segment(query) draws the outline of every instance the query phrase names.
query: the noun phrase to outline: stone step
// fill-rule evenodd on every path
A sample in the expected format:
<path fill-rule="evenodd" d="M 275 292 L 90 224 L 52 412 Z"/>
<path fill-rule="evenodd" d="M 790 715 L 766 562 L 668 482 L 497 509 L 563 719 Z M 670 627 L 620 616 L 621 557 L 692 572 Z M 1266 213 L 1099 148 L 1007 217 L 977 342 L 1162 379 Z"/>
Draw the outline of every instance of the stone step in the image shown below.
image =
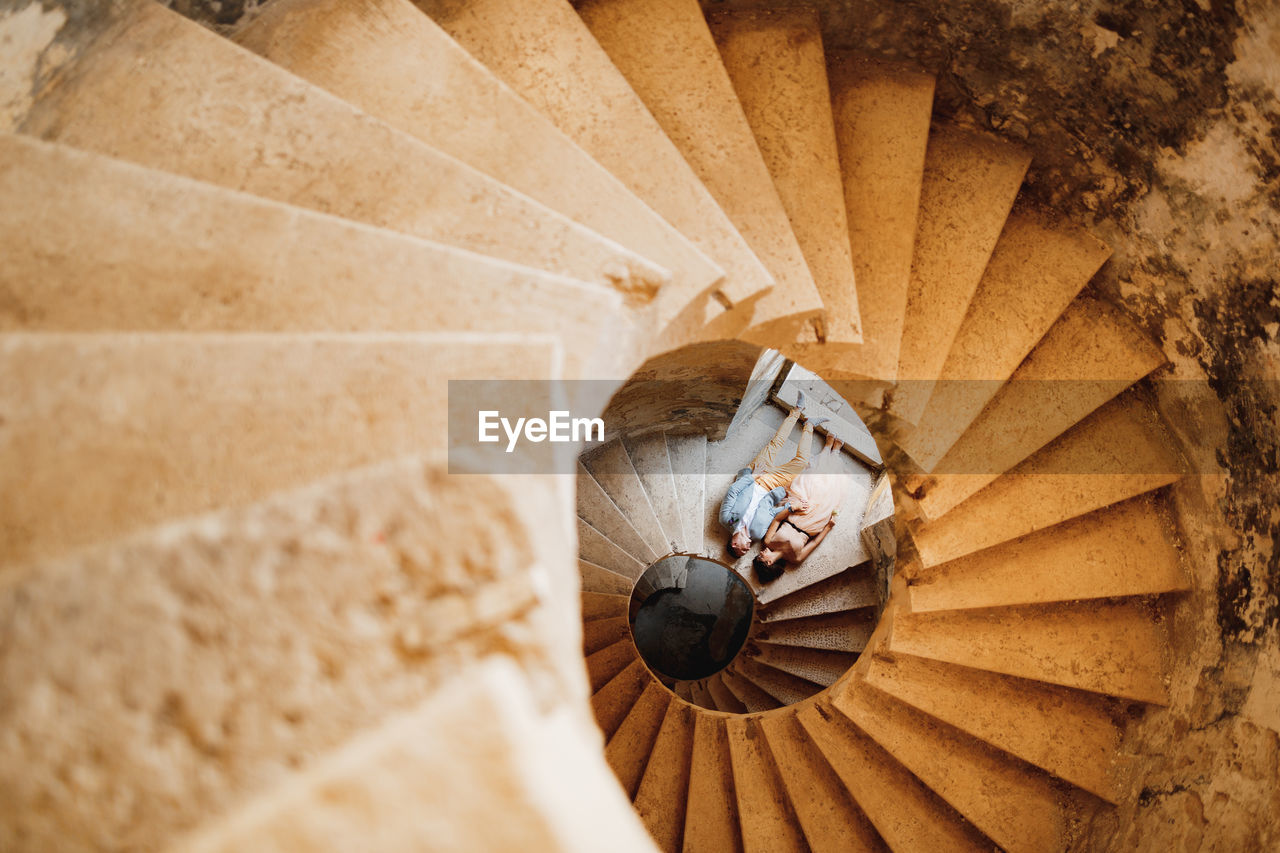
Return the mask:
<path fill-rule="evenodd" d="M 618 729 L 647 686 L 654 681 L 642 660 L 636 657 L 616 675 L 593 694 L 591 701 L 594 717 L 607 742 Z"/>
<path fill-rule="evenodd" d="M 931 382 L 938 377 L 996 245 L 1030 162 L 1030 152 L 1021 146 L 964 129 L 942 126 L 932 130 L 926 156 L 906 313 L 899 355 L 897 379 L 909 381 L 893 392 L 889 412 L 905 422 L 916 423 L 921 416 Z"/>
<path fill-rule="evenodd" d="M 669 462 L 673 473 L 678 509 L 683 529 L 685 551 L 702 552 L 704 542 L 703 531 L 703 520 L 707 511 L 705 480 L 707 441 L 705 435 L 689 436 L 666 433 L 665 438 Z"/>
<path fill-rule="evenodd" d="M 683 844 L 683 853 L 743 853 L 743 841 L 740 829 L 731 756 L 725 718 L 699 712 L 696 717 Z"/>
<path fill-rule="evenodd" d="M 556 576 L 540 567 L 549 556 L 538 531 L 559 518 L 555 478 L 452 476 L 440 455 L 398 459 L 314 482 L 243 508 L 199 515 L 7 572 L 0 587 L 0 671 L 7 700 L 0 705 L 0 725 L 8 734 L 0 748 L 8 827 L 38 849 L 101 848 L 103 838 L 132 838 L 147 849 L 169 849 L 173 834 L 213 818 L 291 766 L 307 765 L 350 737 L 431 696 L 451 676 L 497 649 L 543 697 L 582 688 L 581 665 L 563 614 L 539 603 L 545 587 L 557 589 Z M 164 809 L 114 810 L 78 786 L 61 785 L 45 763 L 53 742 L 73 767 L 110 767 L 112 794 L 151 804 L 172 797 Z M 182 773 L 154 773 L 158 743 L 172 766 Z M 51 699 L 47 690 L 55 682 L 62 699 Z"/>
<path fill-rule="evenodd" d="M 738 675 L 730 669 L 726 669 L 719 674 L 719 678 L 738 701 L 750 713 L 755 713 L 781 707 L 781 703 L 772 696 L 748 680 Z"/>
<path fill-rule="evenodd" d="M 590 31 L 777 282 L 775 287 L 756 304 L 752 325 L 780 324 L 778 331 L 758 332 L 758 343 L 769 345 L 793 341 L 805 321 L 821 313 L 822 301 L 777 190 L 736 95 L 697 0 L 585 0 L 574 7 Z"/>
<path fill-rule="evenodd" d="M 1110 255 L 1109 248 L 1084 231 L 1024 206 L 1017 206 L 1008 219 L 954 341 L 937 376 L 937 383 L 927 383 L 928 400 L 914 426 L 895 442 L 926 472 L 931 471 L 1065 310 Z"/>
<path fill-rule="evenodd" d="M 814 853 L 878 853 L 886 848 L 878 835 L 794 715 L 761 716 L 756 723 L 765 735 L 790 802 L 809 848 Z"/>
<path fill-rule="evenodd" d="M 614 734 L 609 738 L 605 752 L 606 759 L 613 769 L 629 799 L 634 799 L 672 696 L 657 680 L 651 680 Z"/>
<path fill-rule="evenodd" d="M 743 717 L 727 719 L 726 724 L 743 844 L 745 853 L 772 853 L 776 851 L 791 851 L 795 853 L 807 853 L 807 846 L 764 734 L 755 720 Z"/>
<path fill-rule="evenodd" d="M 729 689 L 725 684 L 719 673 L 706 680 L 707 690 L 713 700 L 713 707 L 718 710 L 730 713 L 747 713 L 747 708 Z"/>
<path fill-rule="evenodd" d="M 1189 581 L 1180 564 L 1179 552 L 1174 544 L 1177 527 L 1163 504 L 1146 494 L 967 556 L 920 571 L 909 580 L 910 610 L 918 612 L 1160 594 L 1189 589 Z"/>
<path fill-rule="evenodd" d="M 672 701 L 669 706 L 646 766 L 642 780 L 634 800 L 634 806 L 659 848 L 666 853 L 681 853 L 687 810 L 691 762 L 694 746 L 696 711 L 684 702 Z"/>
<path fill-rule="evenodd" d="M 822 336 L 828 342 L 862 343 L 862 335 L 844 195 L 819 18 L 816 8 L 711 12 L 707 19 L 724 64 L 816 284 L 823 303 Z"/>
<path fill-rule="evenodd" d="M 854 653 L 767 644 L 759 645 L 751 655 L 754 659 L 773 668 L 787 672 L 820 686 L 830 686 L 848 670 L 858 658 L 858 654 Z"/>
<path fill-rule="evenodd" d="M 621 640 L 631 641 L 629 623 L 626 616 L 617 617 L 594 620 L 583 624 L 583 652 L 588 655 L 607 647 Z"/>
<path fill-rule="evenodd" d="M 118 538 L 133 530 L 212 509 L 250 505 L 272 493 L 386 459 L 421 453 L 441 460 L 447 454 L 447 411 L 442 405 L 449 378 L 535 378 L 555 375 L 559 345 L 546 339 L 462 334 L 139 334 L 11 333 L 0 336 L 0 407 L 6 418 L 0 433 L 0 563 L 16 563 Z M 528 409 L 545 410 L 543 391 L 529 387 Z"/>
<path fill-rule="evenodd" d="M 748 680 L 772 696 L 782 705 L 789 705 L 804 700 L 822 689 L 819 685 L 787 672 L 772 667 L 759 662 L 747 654 L 736 659 L 731 667 L 732 671 Z"/>
<path fill-rule="evenodd" d="M 666 546 L 662 554 L 688 550 L 689 546 L 684 542 L 684 529 L 679 506 L 677 500 L 676 487 L 664 437 L 660 432 L 644 436 L 624 439 L 624 446 L 659 524 Z"/>
<path fill-rule="evenodd" d="M 890 850 L 917 851 L 990 851 L 990 842 L 888 753 L 827 702 L 801 708 L 796 718 Z"/>
<path fill-rule="evenodd" d="M 763 624 L 754 636 L 761 643 L 851 652 L 861 652 L 875 627 L 874 613 L 864 610 L 856 610 Z"/>
<path fill-rule="evenodd" d="M 626 344 L 628 321 L 617 292 L 456 249 L 25 136 L 0 134 L 0 194 L 17 201 L 0 209 L 0 252 L 8 261 L 0 270 L 0 285 L 9 295 L 9 308 L 0 314 L 0 328 L 34 331 L 258 331 L 262 332 L 469 331 L 546 333 L 560 337 L 565 348 L 567 376 L 611 378 L 641 358 L 641 340 Z M 618 335 L 603 331 L 617 325 Z"/>
<path fill-rule="evenodd" d="M 939 518 L 1086 417 L 1090 413 L 1165 362 L 1164 353 L 1114 308 L 1087 297 L 1074 301 L 998 393 L 938 464 L 933 475 L 907 477 L 905 484 L 926 519 Z"/>
<path fill-rule="evenodd" d="M 1108 700 L 1094 694 L 896 653 L 891 660 L 876 657 L 865 674 L 867 683 L 987 743 L 1115 804 L 1124 794 L 1111 766 L 1119 747 L 1120 733 L 1108 709 Z"/>
<path fill-rule="evenodd" d="M 687 701 L 691 701 L 692 694 L 691 683 L 687 681 L 682 681 L 673 685 L 672 692 L 678 697 Z"/>
<path fill-rule="evenodd" d="M 272 3 L 234 34 L 236 42 L 396 128 L 411 135 L 670 270 L 679 299 L 665 293 L 661 300 L 667 314 L 657 319 L 664 326 L 687 303 L 722 279 L 724 272 L 542 115 L 472 56 L 408 0 L 290 0 Z"/>
<path fill-rule="evenodd" d="M 586 656 L 586 663 L 592 693 L 600 690 L 633 661 L 638 660 L 638 656 L 631 638 L 627 637 Z"/>
<path fill-rule="evenodd" d="M 1177 445 L 1140 388 L 1118 396 L 1061 436 L 940 519 L 911 529 L 911 534 L 921 562 L 928 567 L 961 557 L 1172 483 L 1179 478 L 1186 465 L 1175 449 Z"/>
<path fill-rule="evenodd" d="M 892 381 L 896 376 L 910 282 L 914 240 L 933 105 L 934 79 L 909 65 L 875 60 L 849 53 L 828 51 L 827 67 L 862 324 L 863 344 L 798 344 L 784 349 L 790 357 L 828 378 L 862 377 Z"/>
<path fill-rule="evenodd" d="M 1167 639 L 1163 622 L 1146 602 L 1091 602 L 917 614 L 897 613 L 893 623 L 889 650 L 1004 674 L 1157 705 L 1168 703 L 1162 655 Z"/>
<path fill-rule="evenodd" d="M 717 709 L 716 701 L 708 687 L 709 679 L 704 679 L 697 681 L 691 682 L 691 695 L 693 704 L 703 708 L 712 709 Z"/>
<path fill-rule="evenodd" d="M 618 508 L 621 513 L 648 546 L 651 553 L 661 556 L 670 551 L 665 535 L 640 478 L 622 441 L 616 439 L 584 454 L 581 458 L 581 463 Z"/>
<path fill-rule="evenodd" d="M 588 591 L 619 595 L 630 595 L 634 585 L 634 580 L 584 560 L 578 561 L 583 591 Z"/>
<path fill-rule="evenodd" d="M 669 278 L 669 272 L 453 158 L 377 120 L 159 4 L 143 0 L 123 0 L 65 51 L 66 60 L 14 126 L 20 132 L 193 178 L 588 281 L 610 285 L 639 300 L 648 300 Z M 136 62 L 141 51 L 148 62 Z"/>
<path fill-rule="evenodd" d="M 176 846 L 205 853 L 229 853 L 246 850 L 280 853 L 342 849 L 428 849 L 438 847 L 444 838 L 453 849 L 488 850 L 517 848 L 591 850 L 600 827 L 610 826 L 610 849 L 632 853 L 652 849 L 652 844 L 613 783 L 590 738 L 583 737 L 575 719 L 563 710 L 542 712 L 518 671 L 488 661 L 477 676 L 448 686 L 411 711 L 393 716 L 325 755 L 303 771 L 287 774 L 274 767 L 268 777 L 278 781 L 273 788 L 214 821 L 204 814 L 206 828 Z M 492 792 L 495 778 L 503 781 L 504 819 L 492 819 Z M 430 731 L 457 732 L 447 739 L 421 736 Z M 568 817 L 584 807 L 593 820 Z M 564 766 L 572 766 L 576 771 L 562 779 Z M 457 784 L 438 784 L 445 776 Z"/>
<path fill-rule="evenodd" d="M 580 518 L 577 518 L 577 525 L 579 552 L 580 559 L 596 564 L 616 573 L 635 580 L 640 578 L 645 569 L 645 564 L 631 556 L 605 536 Z"/>
<path fill-rule="evenodd" d="M 582 607 L 582 617 L 584 622 L 622 617 L 626 619 L 630 595 L 622 595 L 590 592 L 585 590 L 581 595 Z"/>
<path fill-rule="evenodd" d="M 1062 850 L 1068 845 L 1068 798 L 1062 796 L 1049 777 L 862 682 L 854 682 L 833 698 L 833 705 L 890 754 L 1004 850 L 1016 853 Z"/>
<path fill-rule="evenodd" d="M 646 564 L 662 556 L 653 550 L 637 532 L 631 523 L 579 459 L 576 466 L 577 476 L 577 513 L 579 517 L 606 536 L 623 551 Z"/>
<path fill-rule="evenodd" d="M 880 601 L 875 585 L 876 580 L 870 573 L 868 564 L 862 564 L 783 597 L 774 599 L 761 610 L 760 617 L 766 623 L 806 617 L 876 606 Z"/>
<path fill-rule="evenodd" d="M 714 261 L 727 274 L 716 290 L 732 305 L 760 294 L 774 286 L 773 278 L 581 20 L 567 0 L 472 0 L 463 5 L 449 0 L 414 0 L 416 4 L 480 61 Z"/>

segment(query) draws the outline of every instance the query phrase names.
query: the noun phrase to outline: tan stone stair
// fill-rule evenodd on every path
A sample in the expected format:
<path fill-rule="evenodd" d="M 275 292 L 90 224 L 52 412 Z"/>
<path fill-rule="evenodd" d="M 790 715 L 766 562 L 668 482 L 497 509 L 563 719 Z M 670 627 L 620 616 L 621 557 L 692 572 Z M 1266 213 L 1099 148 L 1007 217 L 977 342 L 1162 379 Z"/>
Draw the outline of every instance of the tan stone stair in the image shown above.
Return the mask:
<path fill-rule="evenodd" d="M 805 321 L 821 313 L 822 301 L 771 175 L 744 114 L 697 0 L 585 0 L 574 7 L 594 36 L 776 281 L 776 286 L 756 304 L 752 327 L 766 326 L 753 334 L 767 344 L 791 341 Z"/>
<path fill-rule="evenodd" d="M 591 700 L 594 717 L 606 740 L 612 737 L 647 687 L 652 681 L 650 674 L 643 662 L 637 656 L 629 664 L 595 692 Z"/>
<path fill-rule="evenodd" d="M 408 0 L 362 0 L 356 3 L 327 0 L 276 0 L 235 34 L 236 42 L 374 116 L 649 259 L 673 272 L 672 292 L 661 296 L 663 326 L 688 303 L 719 282 L 724 272 L 523 99 L 476 60 Z"/>
<path fill-rule="evenodd" d="M 622 440 L 614 440 L 588 452 L 582 459 L 582 464 L 618 508 L 648 547 L 649 552 L 659 557 L 669 552 L 671 548 L 644 485 Z"/>
<path fill-rule="evenodd" d="M 621 575 L 587 561 L 579 559 L 578 564 L 583 590 L 620 595 L 629 595 L 634 585 L 634 579 Z"/>
<path fill-rule="evenodd" d="M 898 359 L 897 379 L 907 381 L 895 390 L 887 411 L 898 418 L 913 424 L 920 419 L 931 381 L 938 376 L 989 261 L 1031 160 L 1024 148 L 977 132 L 939 125 L 931 132 L 926 155 L 907 304 Z"/>
<path fill-rule="evenodd" d="M 630 799 L 634 799 L 669 705 L 673 698 L 670 692 L 656 681 L 650 681 L 618 728 L 609 739 L 605 752 L 605 756 Z"/>
<path fill-rule="evenodd" d="M 14 121 L 16 131 L 303 207 L 306 207 L 582 279 L 612 285 L 637 299 L 648 300 L 669 277 L 669 272 L 466 165 L 381 122 L 150 0 L 123 0 L 102 17 L 94 30 L 83 32 L 75 51 L 65 50 L 56 85 L 46 85 Z"/>
<path fill-rule="evenodd" d="M 760 295 L 774 286 L 772 277 L 570 5 L 569 0 L 478 0 L 462 4 L 446 0 L 416 0 L 416 4 L 479 60 L 697 246 L 727 273 L 717 290 L 731 305 Z"/>
<path fill-rule="evenodd" d="M 781 707 L 783 703 L 754 683 L 729 669 L 720 672 L 718 676 L 728 690 L 749 713 L 756 713 Z"/>
<path fill-rule="evenodd" d="M 783 705 L 790 705 L 804 700 L 821 690 L 822 686 L 795 675 L 760 662 L 751 655 L 742 655 L 730 665 L 730 670 L 763 690 Z"/>
<path fill-rule="evenodd" d="M 707 689 L 710 694 L 716 709 L 722 711 L 732 713 L 747 713 L 747 708 L 727 686 L 719 673 L 706 680 Z"/>
<path fill-rule="evenodd" d="M 648 498 L 650 506 L 658 522 L 666 547 L 662 553 L 692 550 L 696 545 L 685 540 L 684 527 L 676 492 L 676 484 L 668 454 L 665 435 L 658 433 L 623 440 L 624 446 Z"/>
<path fill-rule="evenodd" d="M 696 710 L 681 702 L 672 701 L 669 705 L 650 754 L 634 802 L 634 807 L 660 849 L 668 853 L 679 853 L 682 847 L 689 795 L 689 784 L 696 723 Z"/>
<path fill-rule="evenodd" d="M 628 636 L 608 646 L 586 656 L 586 664 L 593 694 L 605 685 L 632 662 L 638 659 L 634 646 Z"/>
<path fill-rule="evenodd" d="M 585 521 L 578 517 L 577 526 L 580 559 L 594 564 L 621 575 L 637 580 L 644 571 L 646 564 L 630 555 Z"/>
<path fill-rule="evenodd" d="M 765 623 L 755 635 L 756 640 L 763 643 L 850 652 L 859 652 L 864 648 L 875 626 L 874 614 L 861 609 L 824 614 L 779 622 Z"/>
<path fill-rule="evenodd" d="M 748 853 L 770 853 L 774 851 L 791 851 L 805 853 L 807 846 L 764 734 L 755 717 L 736 717 L 728 720 L 726 724 L 744 850 Z"/>
<path fill-rule="evenodd" d="M 639 534 L 631 523 L 580 460 L 577 464 L 577 511 L 580 518 L 605 536 L 621 550 L 647 564 L 663 555 L 654 550 Z"/>
<path fill-rule="evenodd" d="M 694 807 L 687 809 L 682 847 L 685 853 L 720 852 L 743 853 L 743 842 L 739 824 L 733 767 L 726 719 L 706 714 L 698 714 L 696 722 L 687 801 Z"/>
<path fill-rule="evenodd" d="M 880 602 L 868 564 L 862 564 L 795 592 L 772 600 L 762 608 L 760 615 L 762 621 L 767 623 L 875 606 Z"/>
<path fill-rule="evenodd" d="M 624 616 L 586 621 L 583 625 L 583 652 L 588 655 L 624 640 L 630 640 L 630 633 L 628 619 Z"/>
<path fill-rule="evenodd" d="M 931 471 L 1106 260 L 1111 250 L 1084 230 L 1028 206 L 1016 206 L 1003 229 L 955 339 L 929 390 L 928 400 L 914 427 L 897 436 L 895 443 L 926 471 Z"/>
<path fill-rule="evenodd" d="M 858 292 L 863 344 L 799 344 L 783 349 L 790 357 L 831 379 L 852 376 L 892 380 L 896 374 L 910 282 L 911 265 L 933 101 L 934 79 L 909 65 L 869 59 L 855 54 L 828 52 L 828 74 Z"/>
<path fill-rule="evenodd" d="M 862 335 L 844 195 L 818 12 L 812 8 L 724 12 L 712 11 L 707 20 L 736 95 L 767 166 L 823 302 L 821 337 L 823 341 L 862 343 Z"/>
<path fill-rule="evenodd" d="M 668 457 L 674 480 L 678 512 L 683 526 L 684 548 L 691 552 L 701 552 L 703 545 L 703 520 L 706 504 L 706 474 L 707 440 L 705 435 L 688 436 L 665 433 Z"/>
<path fill-rule="evenodd" d="M 752 650 L 749 646 L 748 653 L 752 659 L 776 669 L 790 673 L 809 682 L 825 687 L 834 684 L 857 660 L 857 653 L 853 653 L 812 648 L 787 646 L 761 643 Z"/>

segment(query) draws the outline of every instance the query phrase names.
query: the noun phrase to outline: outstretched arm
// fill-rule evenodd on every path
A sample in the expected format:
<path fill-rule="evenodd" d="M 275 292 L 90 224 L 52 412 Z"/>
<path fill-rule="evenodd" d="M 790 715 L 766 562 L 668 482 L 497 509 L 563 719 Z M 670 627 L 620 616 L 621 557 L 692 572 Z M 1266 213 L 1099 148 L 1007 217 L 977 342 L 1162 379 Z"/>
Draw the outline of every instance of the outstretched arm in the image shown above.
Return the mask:
<path fill-rule="evenodd" d="M 819 545 L 835 525 L 834 517 L 827 522 L 826 526 L 799 551 L 797 557 L 797 562 L 801 562 L 807 558 Z"/>
<path fill-rule="evenodd" d="M 786 519 L 791 511 L 785 507 L 775 514 L 771 523 L 762 539 L 767 540 L 774 535 L 782 522 Z"/>

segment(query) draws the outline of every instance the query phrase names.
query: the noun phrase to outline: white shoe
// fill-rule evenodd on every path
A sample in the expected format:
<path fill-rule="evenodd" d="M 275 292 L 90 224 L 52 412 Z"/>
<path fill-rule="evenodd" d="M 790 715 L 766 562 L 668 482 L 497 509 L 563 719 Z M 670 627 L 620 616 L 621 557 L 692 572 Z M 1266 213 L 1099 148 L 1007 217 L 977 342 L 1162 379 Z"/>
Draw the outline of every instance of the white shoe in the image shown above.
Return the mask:
<path fill-rule="evenodd" d="M 803 413 L 807 406 L 807 401 L 806 396 L 803 390 L 797 388 L 797 397 L 796 408 L 800 409 Z"/>

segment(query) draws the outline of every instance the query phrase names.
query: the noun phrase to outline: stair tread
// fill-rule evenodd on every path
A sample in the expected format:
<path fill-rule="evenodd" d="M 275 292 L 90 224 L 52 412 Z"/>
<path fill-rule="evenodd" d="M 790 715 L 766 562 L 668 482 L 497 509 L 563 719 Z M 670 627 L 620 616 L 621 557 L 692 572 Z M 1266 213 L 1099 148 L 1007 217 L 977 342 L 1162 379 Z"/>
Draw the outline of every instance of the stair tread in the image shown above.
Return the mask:
<path fill-rule="evenodd" d="M 850 652 L 861 652 L 875 627 L 875 613 L 865 610 L 847 611 L 779 622 L 765 623 L 754 635 L 757 642 Z"/>
<path fill-rule="evenodd" d="M 630 710 L 653 679 L 643 662 L 637 657 L 593 694 L 591 701 L 593 712 L 597 723 L 604 735 L 606 742 L 616 732 Z"/>
<path fill-rule="evenodd" d="M 756 303 L 753 324 L 781 319 L 794 320 L 798 332 L 801 319 L 818 314 L 823 305 L 781 200 L 737 97 L 697 0 L 585 0 L 575 6 L 585 24 L 775 280 L 777 285 Z"/>
<path fill-rule="evenodd" d="M 853 653 L 762 643 L 753 654 L 754 659 L 775 668 L 792 674 L 821 686 L 829 686 L 848 671 L 859 655 Z"/>
<path fill-rule="evenodd" d="M 730 853 L 743 853 L 743 840 L 740 832 L 732 763 L 725 718 L 702 713 L 696 715 L 694 738 L 683 841 L 683 850 L 687 853 L 703 851 L 726 851 Z"/>
<path fill-rule="evenodd" d="M 763 732 L 754 720 L 737 716 L 726 721 L 727 730 L 744 850 L 748 853 L 771 853 L 775 851 L 793 851 L 797 853 L 807 853 L 807 847 Z"/>
<path fill-rule="evenodd" d="M 0 272 L 0 281 L 18 307 L 0 316 L 0 326 L 35 331 L 256 331 L 266 332 L 455 331 L 554 333 L 564 344 L 568 376 L 608 378 L 627 362 L 626 320 L 614 291 L 423 240 L 30 137 L 0 134 L 0 193 L 17 201 L 0 211 L 0 248 L 8 262 Z M 615 316 L 619 334 L 603 335 L 601 315 Z M 506 297 L 516 290 L 523 295 L 517 303 Z"/>
<path fill-rule="evenodd" d="M 721 279 L 724 272 L 546 118 L 501 81 L 408 0 L 287 0 L 270 4 L 234 35 L 235 42 L 382 120 L 672 271 L 681 298 L 662 297 L 667 313 L 657 319 L 664 324 L 689 301 Z"/>
<path fill-rule="evenodd" d="M 895 616 L 889 646 L 890 650 L 1023 678 L 1161 705 L 1168 703 L 1162 656 L 1165 628 L 1144 602 L 1093 602 L 1003 608 L 980 611 L 949 611 L 923 614 L 899 613 Z"/>
<path fill-rule="evenodd" d="M 796 717 L 852 797 L 891 850 L 961 851 L 988 851 L 991 845 L 978 832 L 881 747 L 827 703 L 800 709 Z"/>
<path fill-rule="evenodd" d="M 817 286 L 823 305 L 822 332 L 826 341 L 861 343 L 862 338 L 851 246 L 819 18 L 816 8 L 714 12 L 708 15 L 708 22 L 730 79 Z"/>
<path fill-rule="evenodd" d="M 748 708 L 728 689 L 719 673 L 706 680 L 707 691 L 712 698 L 714 709 L 730 713 L 746 713 Z"/>
<path fill-rule="evenodd" d="M 703 528 L 702 521 L 706 512 L 705 477 L 707 442 L 705 435 L 689 436 L 666 433 L 665 438 L 669 460 L 673 473 L 678 509 L 684 533 L 684 548 L 691 552 L 701 552 L 703 543 Z"/>
<path fill-rule="evenodd" d="M 681 852 L 688 799 L 691 762 L 694 745 L 696 712 L 685 703 L 672 701 L 669 706 L 651 753 L 633 805 L 659 847 L 665 853 Z"/>
<path fill-rule="evenodd" d="M 771 288 L 772 277 L 573 9 L 568 0 L 474 0 L 463 5 L 446 0 L 414 0 L 416 4 L 472 54 L 698 247 L 727 273 L 717 289 L 733 304 Z"/>
<path fill-rule="evenodd" d="M 758 686 L 727 668 L 719 674 L 719 678 L 726 687 L 746 709 L 750 713 L 765 711 L 780 707 L 782 703 Z"/>
<path fill-rule="evenodd" d="M 802 344 L 787 348 L 787 353 L 812 370 L 832 378 L 854 375 L 890 381 L 896 376 L 910 282 L 911 265 L 927 145 L 932 118 L 934 79 L 908 65 L 872 59 L 840 51 L 828 51 L 828 73 L 858 294 L 863 337 L 863 344 Z"/>
<path fill-rule="evenodd" d="M 577 515 L 604 535 L 626 553 L 647 564 L 659 556 L 639 534 L 631 523 L 579 459 L 576 466 L 577 476 Z"/>
<path fill-rule="evenodd" d="M 692 703 L 700 707 L 713 710 L 717 708 L 716 701 L 708 687 L 708 679 L 703 679 L 690 683 L 691 699 Z"/>
<path fill-rule="evenodd" d="M 636 438 L 624 438 L 624 445 L 645 491 L 664 537 L 666 548 L 663 553 L 687 550 L 682 521 L 676 495 L 675 483 L 664 437 L 660 432 Z"/>
<path fill-rule="evenodd" d="M 0 470 L 23 487 L 6 491 L 16 499 L 5 502 L 0 547 L 3 562 L 40 558 L 86 544 L 113 539 L 145 526 L 212 509 L 248 505 L 273 493 L 380 460 L 419 453 L 441 459 L 446 453 L 447 413 L 442 405 L 449 378 L 530 378 L 553 375 L 558 358 L 554 341 L 516 342 L 504 336 L 445 334 L 356 335 L 336 334 L 148 334 L 10 333 L 0 337 L 5 427 L 0 437 Z M 531 386 L 530 410 L 546 410 L 547 401 Z M 306 441 L 299 441 L 298 424 L 306 424 Z"/>
<path fill-rule="evenodd" d="M 634 799 L 672 696 L 657 680 L 651 680 L 614 734 L 608 740 L 605 751 L 606 760 L 613 769 L 629 799 Z"/>
<path fill-rule="evenodd" d="M 1176 524 L 1149 494 L 1116 504 L 965 557 L 923 570 L 910 579 L 909 598 L 912 612 L 917 612 L 1159 594 L 1189 589 L 1173 539 Z"/>
<path fill-rule="evenodd" d="M 809 848 L 814 853 L 878 853 L 887 849 L 870 823 L 854 802 L 836 774 L 795 717 L 790 715 L 772 715 L 759 718 L 759 727 L 764 733 L 776 762 L 780 776 Z"/>
<path fill-rule="evenodd" d="M 580 558 L 632 579 L 638 579 L 644 572 L 645 564 L 628 554 L 596 529 L 579 518 L 577 522 L 579 552 Z"/>
<path fill-rule="evenodd" d="M 790 673 L 761 663 L 748 656 L 741 656 L 731 667 L 733 672 L 748 680 L 773 697 L 782 705 L 790 705 L 801 701 L 820 691 L 822 686 Z"/>
<path fill-rule="evenodd" d="M 584 640 L 583 645 L 584 653 L 591 654 L 624 639 L 630 641 L 629 619 L 625 616 L 611 618 L 599 619 L 583 624 L 583 632 Z"/>
<path fill-rule="evenodd" d="M 630 595 L 634 586 L 634 580 L 584 560 L 579 560 L 578 564 L 584 590 L 611 594 Z"/>
<path fill-rule="evenodd" d="M 1185 465 L 1175 450 L 1176 444 L 1139 388 L 1120 395 L 941 518 L 912 528 L 912 538 L 923 565 L 930 566 L 972 553 L 1172 483 L 1178 479 Z"/>
<path fill-rule="evenodd" d="M 587 656 L 586 661 L 592 693 L 597 692 L 632 662 L 638 658 L 634 645 L 628 637 Z"/>
<path fill-rule="evenodd" d="M 650 552 L 659 556 L 666 554 L 670 549 L 655 511 L 622 441 L 616 439 L 581 456 L 582 464 L 619 509 L 621 513 L 649 547 Z"/>
<path fill-rule="evenodd" d="M 895 390 L 889 411 L 902 420 L 915 424 L 921 416 L 931 381 L 937 378 L 956 337 L 1010 211 L 1032 157 L 1025 147 L 967 130 L 940 125 L 931 132 L 925 162 L 909 292 L 898 366 L 898 380 L 913 380 Z"/>
<path fill-rule="evenodd" d="M 1065 849 L 1068 820 L 1058 792 L 1048 778 L 995 749 L 860 682 L 854 682 L 833 698 L 833 705 L 992 840 L 1011 853 L 1030 853 Z"/>
<path fill-rule="evenodd" d="M 875 579 L 869 571 L 869 565 L 861 564 L 783 597 L 773 599 L 761 613 L 761 618 L 766 623 L 874 606 L 879 603 Z"/>
<path fill-rule="evenodd" d="M 630 594 L 614 594 L 585 591 L 581 593 L 583 622 L 620 617 L 626 618 L 630 599 Z"/>
<path fill-rule="evenodd" d="M 1088 233 L 1028 209 L 1015 207 L 1001 234 L 983 276 L 916 426 L 896 441 L 925 471 L 931 471 L 1063 312 L 1109 256 L 1110 249 Z"/>
<path fill-rule="evenodd" d="M 1002 388 L 938 464 L 933 475 L 907 477 L 906 486 L 927 518 L 937 519 L 1045 445 L 1164 362 L 1164 354 L 1115 309 L 1095 300 L 1082 297 L 1073 302 Z"/>
<path fill-rule="evenodd" d="M 96 49 L 67 50 L 68 61 L 15 125 L 21 132 L 217 184 L 585 280 L 618 287 L 648 299 L 670 276 L 661 268 L 474 169 L 389 126 L 157 3 L 126 0 L 113 7 L 114 20 L 87 39 Z M 141 65 L 135 59 L 141 49 L 149 59 Z M 120 115 L 134 116 L 136 121 L 120 122 Z"/>
<path fill-rule="evenodd" d="M 1119 746 L 1120 732 L 1107 709 L 1106 700 L 1094 694 L 897 653 L 892 660 L 874 659 L 866 674 L 866 682 L 899 699 L 994 746 L 1113 803 L 1118 801 L 1123 791 L 1109 770 Z"/>

